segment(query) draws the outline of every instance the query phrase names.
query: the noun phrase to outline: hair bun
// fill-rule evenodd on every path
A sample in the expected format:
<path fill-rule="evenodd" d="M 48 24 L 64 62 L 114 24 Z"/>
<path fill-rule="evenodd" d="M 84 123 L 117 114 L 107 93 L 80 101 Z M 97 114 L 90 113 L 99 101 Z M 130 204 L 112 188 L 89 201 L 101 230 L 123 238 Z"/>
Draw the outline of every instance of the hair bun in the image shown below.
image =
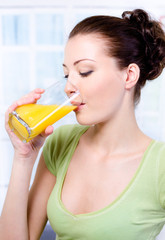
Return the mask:
<path fill-rule="evenodd" d="M 127 11 L 123 12 L 122 17 L 122 18 L 127 20 L 139 29 L 142 29 L 143 26 L 147 26 L 145 25 L 150 21 L 149 18 L 148 14 L 143 10 L 141 9 L 137 9 L 133 11 Z"/>
<path fill-rule="evenodd" d="M 140 9 L 137 9 L 133 11 L 127 11 L 123 12 L 122 17 L 125 21 L 129 22 L 129 24 L 133 27 L 142 35 L 144 42 L 145 46 L 145 50 L 146 62 L 148 70 L 148 73 L 146 77 L 149 80 L 155 79 L 162 71 L 165 66 L 165 34 L 163 31 L 159 22 L 151 19 L 151 18 L 144 10 Z"/>

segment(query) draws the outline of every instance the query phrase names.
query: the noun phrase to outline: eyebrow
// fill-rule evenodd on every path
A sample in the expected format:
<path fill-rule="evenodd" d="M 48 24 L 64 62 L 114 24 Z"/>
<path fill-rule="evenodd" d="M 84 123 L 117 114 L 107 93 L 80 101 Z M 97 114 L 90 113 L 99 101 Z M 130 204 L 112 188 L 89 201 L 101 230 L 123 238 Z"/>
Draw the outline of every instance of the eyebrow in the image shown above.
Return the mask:
<path fill-rule="evenodd" d="M 73 65 L 75 66 L 76 65 L 80 62 L 83 61 L 88 61 L 97 62 L 95 60 L 89 59 L 81 59 L 76 61 L 75 61 Z M 64 63 L 63 65 L 62 63 L 63 67 L 67 67 Z"/>

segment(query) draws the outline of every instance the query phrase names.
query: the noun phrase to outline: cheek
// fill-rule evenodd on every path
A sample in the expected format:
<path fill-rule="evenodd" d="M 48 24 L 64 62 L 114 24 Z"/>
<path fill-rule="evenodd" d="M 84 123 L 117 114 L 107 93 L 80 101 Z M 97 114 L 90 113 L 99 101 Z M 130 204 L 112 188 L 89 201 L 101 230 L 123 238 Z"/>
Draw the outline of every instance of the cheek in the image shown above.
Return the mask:
<path fill-rule="evenodd" d="M 107 119 L 111 118 L 115 113 L 115 112 L 119 110 L 123 100 L 124 92 L 124 86 L 119 78 L 114 80 L 114 79 L 104 78 L 102 74 L 102 78 L 96 78 L 92 81 L 88 82 L 84 85 L 83 85 L 81 89 L 82 89 L 83 99 L 86 104 L 85 108 L 77 114 L 77 119 L 80 124 L 87 125 L 96 124 L 100 122 L 107 121 Z"/>
<path fill-rule="evenodd" d="M 91 87 L 92 91 L 90 93 L 91 98 L 88 99 L 92 101 L 94 101 L 98 105 L 96 106 L 104 107 L 104 106 L 109 108 L 111 105 L 115 105 L 119 103 L 121 100 L 123 96 L 124 92 L 124 87 L 120 81 L 110 81 L 108 78 L 107 81 L 101 83 L 96 85 L 92 88 Z"/>

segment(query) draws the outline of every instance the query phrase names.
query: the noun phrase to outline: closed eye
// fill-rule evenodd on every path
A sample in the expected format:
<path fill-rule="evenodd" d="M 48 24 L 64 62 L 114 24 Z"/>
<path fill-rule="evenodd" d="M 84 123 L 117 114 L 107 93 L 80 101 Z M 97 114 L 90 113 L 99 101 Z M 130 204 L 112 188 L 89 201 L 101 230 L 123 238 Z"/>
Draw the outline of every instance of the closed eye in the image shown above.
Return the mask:
<path fill-rule="evenodd" d="M 86 77 L 90 75 L 93 71 L 91 70 L 87 72 L 79 72 L 79 75 L 83 77 Z M 63 78 L 66 78 L 66 80 L 69 76 L 69 74 L 67 74 L 63 76 L 65 77 Z"/>
<path fill-rule="evenodd" d="M 87 72 L 82 72 L 78 73 L 81 75 L 79 76 L 85 77 L 89 76 L 93 71 L 91 70 Z"/>

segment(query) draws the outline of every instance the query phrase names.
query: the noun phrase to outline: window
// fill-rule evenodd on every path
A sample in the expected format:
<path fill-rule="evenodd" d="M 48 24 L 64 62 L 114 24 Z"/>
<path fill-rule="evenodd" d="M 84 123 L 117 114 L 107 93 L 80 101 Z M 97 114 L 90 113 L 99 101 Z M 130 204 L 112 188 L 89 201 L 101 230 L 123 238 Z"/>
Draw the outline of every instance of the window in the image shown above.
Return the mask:
<path fill-rule="evenodd" d="M 5 195 L 9 179 L 11 169 L 13 150 L 10 142 L 4 128 L 4 113 L 9 105 L 18 98 L 27 93 L 36 87 L 46 87 L 63 75 L 62 71 L 63 53 L 64 46 L 69 32 L 72 28 L 74 24 L 83 18 L 90 15 L 105 14 L 120 16 L 124 10 L 133 9 L 137 7 L 146 7 L 153 14 L 161 19 L 162 23 L 165 23 L 165 17 L 164 13 L 165 7 L 164 1 L 160 0 L 155 3 L 139 1 L 138 5 L 128 0 L 123 3 L 123 1 L 114 2 L 106 1 L 89 0 L 79 1 L 53 1 L 49 0 L 37 1 L 8 1 L 0 4 L 0 125 L 1 129 L 0 140 L 0 150 L 1 154 L 0 161 L 0 210 L 1 210 Z M 141 101 L 136 110 L 136 114 L 139 125 L 147 134 L 154 138 L 161 140 L 165 140 L 165 110 L 164 106 L 165 98 L 165 71 L 158 79 L 148 84 L 142 92 Z M 56 126 L 65 123 L 75 121 L 72 114 L 59 122 Z"/>

